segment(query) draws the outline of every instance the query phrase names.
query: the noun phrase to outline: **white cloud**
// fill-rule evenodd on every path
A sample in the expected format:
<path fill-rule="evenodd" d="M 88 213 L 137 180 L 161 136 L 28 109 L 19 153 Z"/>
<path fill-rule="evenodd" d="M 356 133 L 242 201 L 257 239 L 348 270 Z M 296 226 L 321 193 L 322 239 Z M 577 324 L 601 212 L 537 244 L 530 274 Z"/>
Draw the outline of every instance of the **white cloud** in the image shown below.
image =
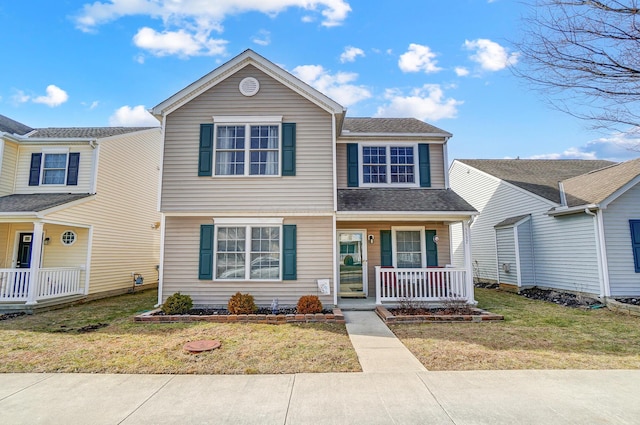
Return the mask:
<path fill-rule="evenodd" d="M 463 67 L 455 67 L 455 69 L 454 70 L 457 76 L 462 77 L 469 75 L 469 73 L 470 73 L 468 69 Z"/>
<path fill-rule="evenodd" d="M 360 101 L 367 99 L 371 97 L 371 93 L 366 87 L 350 84 L 358 79 L 358 74 L 354 73 L 339 72 L 332 75 L 320 65 L 302 65 L 293 69 L 293 74 L 313 87 L 345 107 L 350 106 Z"/>
<path fill-rule="evenodd" d="M 27 102 L 30 100 L 30 96 L 26 94 L 25 93 L 25 92 L 21 90 L 17 90 L 15 94 L 12 97 L 13 102 L 18 104 Z"/>
<path fill-rule="evenodd" d="M 148 50 L 153 54 L 157 56 L 176 55 L 183 57 L 204 55 L 209 56 L 214 55 L 225 54 L 226 40 L 213 39 L 208 37 L 208 33 L 191 34 L 184 30 L 172 31 L 167 31 L 159 33 L 153 29 L 146 27 L 142 27 L 134 37 L 134 42 L 136 46 Z"/>
<path fill-rule="evenodd" d="M 351 9 L 350 5 L 344 0 L 219 0 L 213 1 L 191 0 L 106 0 L 86 4 L 75 18 L 76 26 L 81 30 L 87 32 L 95 31 L 97 26 L 113 21 L 126 16 L 143 15 L 162 19 L 165 25 L 174 25 L 180 27 L 192 27 L 200 31 L 221 31 L 223 22 L 227 16 L 240 14 L 254 11 L 273 16 L 289 8 L 297 7 L 316 15 L 320 13 L 323 19 L 322 25 L 329 27 L 340 25 L 346 18 Z"/>
<path fill-rule="evenodd" d="M 365 55 L 364 51 L 362 49 L 351 46 L 347 46 L 342 54 L 341 53 L 340 59 L 341 63 L 352 62 L 354 62 L 358 56 L 360 56 L 364 57 Z"/>
<path fill-rule="evenodd" d="M 154 117 L 145 109 L 143 105 L 132 107 L 126 105 L 117 109 L 109 119 L 109 126 L 134 127 L 152 127 L 159 126 L 158 120 Z"/>
<path fill-rule="evenodd" d="M 530 157 L 533 159 L 602 159 L 621 162 L 640 156 L 640 128 L 637 127 L 624 133 L 620 132 L 604 137 L 590 141 L 583 146 L 569 148 L 560 153 L 553 153 L 537 155 Z"/>
<path fill-rule="evenodd" d="M 266 46 L 270 44 L 271 44 L 270 32 L 266 30 L 261 30 L 252 38 L 252 42 L 261 46 Z"/>
<path fill-rule="evenodd" d="M 94 101 L 90 103 L 90 104 L 86 102 L 81 102 L 81 105 L 86 107 L 90 110 L 93 110 L 99 106 L 99 101 Z"/>
<path fill-rule="evenodd" d="M 488 39 L 478 39 L 470 41 L 465 39 L 464 48 L 474 52 L 469 58 L 480 65 L 482 69 L 490 71 L 498 71 L 517 63 L 519 54 L 517 53 L 509 53 L 508 50 L 499 44 Z"/>
<path fill-rule="evenodd" d="M 36 103 L 44 104 L 50 107 L 55 107 L 60 105 L 64 103 L 68 100 L 68 95 L 65 91 L 54 85 L 49 85 L 46 89 L 46 95 L 33 98 L 32 101 Z"/>
<path fill-rule="evenodd" d="M 388 103 L 378 108 L 375 117 L 412 117 L 427 121 L 435 121 L 447 118 L 455 118 L 458 112 L 457 107 L 464 102 L 450 98 L 446 98 L 440 85 L 434 84 L 425 84 L 424 86 L 414 89 L 407 95 L 396 89 L 388 89 L 385 94 Z"/>
<path fill-rule="evenodd" d="M 405 53 L 401 55 L 398 64 L 400 69 L 404 72 L 418 72 L 423 71 L 426 73 L 433 73 L 441 70 L 441 68 L 437 67 L 437 61 L 435 60 L 436 54 L 427 46 L 412 43 L 409 46 L 409 50 Z"/>

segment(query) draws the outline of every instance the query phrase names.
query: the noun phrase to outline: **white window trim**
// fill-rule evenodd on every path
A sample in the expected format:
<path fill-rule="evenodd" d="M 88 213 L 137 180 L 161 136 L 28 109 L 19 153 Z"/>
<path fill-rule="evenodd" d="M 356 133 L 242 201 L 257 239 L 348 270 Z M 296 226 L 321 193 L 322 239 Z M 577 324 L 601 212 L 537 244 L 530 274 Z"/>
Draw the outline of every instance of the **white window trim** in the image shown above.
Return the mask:
<path fill-rule="evenodd" d="M 239 221 L 236 219 L 215 219 L 214 234 L 214 245 L 213 254 L 214 260 L 213 281 L 220 282 L 243 282 L 247 281 L 254 282 L 277 282 L 282 281 L 282 277 L 283 269 L 282 265 L 283 253 L 283 227 L 282 225 L 283 219 L 247 219 Z M 264 279 L 266 278 L 254 279 L 251 278 L 251 228 L 256 227 L 279 227 L 279 273 L 278 278 L 272 279 Z M 217 269 L 216 265 L 218 252 L 217 248 L 218 244 L 218 229 L 221 227 L 245 227 L 245 277 L 242 279 L 226 279 L 217 277 Z"/>
<path fill-rule="evenodd" d="M 41 152 L 42 154 L 41 159 L 40 174 L 39 185 L 43 185 L 49 187 L 66 186 L 68 174 L 69 158 L 69 148 L 43 148 Z M 45 167 L 45 158 L 47 154 L 66 154 L 65 166 L 64 181 L 63 183 L 50 184 L 52 183 L 44 183 Z"/>
<path fill-rule="evenodd" d="M 269 116 L 271 117 L 214 117 L 213 152 L 212 165 L 213 169 L 212 178 L 235 178 L 240 177 L 263 178 L 268 178 L 281 177 L 282 169 L 282 117 Z M 218 126 L 240 126 L 245 125 L 244 167 L 244 174 L 220 175 L 216 173 L 217 140 Z M 250 174 L 251 164 L 251 149 L 250 145 L 251 131 L 251 127 L 260 125 L 271 126 L 278 126 L 277 174 Z M 216 119 L 220 120 L 218 123 Z"/>
<path fill-rule="evenodd" d="M 419 158 L 418 143 L 400 143 L 378 142 L 365 142 L 358 145 L 358 168 L 360 187 L 420 187 L 419 164 Z M 413 147 L 414 163 L 414 183 L 390 183 L 391 176 L 390 149 L 392 147 Z M 363 147 L 385 147 L 387 160 L 386 167 L 386 176 L 389 181 L 386 183 L 364 183 L 364 162 Z"/>
<path fill-rule="evenodd" d="M 422 226 L 392 226 L 392 263 L 394 268 L 397 268 L 397 256 L 398 252 L 397 247 L 397 240 L 396 231 L 418 231 L 420 235 L 421 263 L 421 268 L 427 268 L 426 247 L 426 235 L 425 233 L 426 227 Z"/>

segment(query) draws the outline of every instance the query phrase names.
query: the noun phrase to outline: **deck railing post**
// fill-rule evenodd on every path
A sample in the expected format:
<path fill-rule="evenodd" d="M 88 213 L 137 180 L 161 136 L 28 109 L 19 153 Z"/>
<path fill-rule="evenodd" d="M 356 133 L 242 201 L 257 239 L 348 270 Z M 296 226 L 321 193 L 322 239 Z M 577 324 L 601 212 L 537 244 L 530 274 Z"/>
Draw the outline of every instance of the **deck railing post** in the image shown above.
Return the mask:
<path fill-rule="evenodd" d="M 376 266 L 374 267 L 375 271 L 376 293 L 376 305 L 380 305 L 382 304 L 381 299 L 381 291 L 382 289 L 380 271 L 381 267 L 380 266 Z"/>

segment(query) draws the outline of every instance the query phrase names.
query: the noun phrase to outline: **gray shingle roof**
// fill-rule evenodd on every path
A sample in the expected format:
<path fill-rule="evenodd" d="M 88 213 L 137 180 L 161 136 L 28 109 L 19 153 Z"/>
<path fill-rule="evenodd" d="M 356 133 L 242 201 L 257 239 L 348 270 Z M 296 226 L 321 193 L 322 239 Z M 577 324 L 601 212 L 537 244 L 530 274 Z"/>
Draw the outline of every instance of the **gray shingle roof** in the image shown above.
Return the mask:
<path fill-rule="evenodd" d="M 567 205 L 571 207 L 583 205 L 600 203 L 632 180 L 640 175 L 640 158 L 637 158 L 578 176 L 564 181 L 563 185 L 567 200 Z"/>
<path fill-rule="evenodd" d="M 33 212 L 38 212 L 81 199 L 88 197 L 93 195 L 87 193 L 81 194 L 57 193 L 49 193 L 45 194 L 16 194 L 0 197 L 0 213 Z"/>
<path fill-rule="evenodd" d="M 477 212 L 474 208 L 453 191 L 449 189 L 410 189 L 404 188 L 382 189 L 375 188 L 367 189 L 360 188 L 356 189 L 338 189 L 338 211 L 349 212 L 383 211 L 422 212 Z"/>
<path fill-rule="evenodd" d="M 130 133 L 149 129 L 157 127 L 73 127 L 69 128 L 38 128 L 34 134 L 30 135 L 31 138 L 50 138 L 54 139 L 77 138 L 101 138 Z"/>
<path fill-rule="evenodd" d="M 345 118 L 342 130 L 342 135 L 362 133 L 382 133 L 399 134 L 403 133 L 418 134 L 429 134 L 438 133 L 450 136 L 450 133 L 417 119 L 413 118 Z"/>
<path fill-rule="evenodd" d="M 11 119 L 3 115 L 0 115 L 0 132 L 4 132 L 8 133 L 13 134 L 23 135 L 33 130 L 33 129 L 24 124 Z"/>
<path fill-rule="evenodd" d="M 557 203 L 561 203 L 558 182 L 616 164 L 615 162 L 600 160 L 541 160 L 509 159 L 505 160 L 479 159 L 472 160 L 460 159 L 458 161 L 496 177 L 537 195 Z"/>
<path fill-rule="evenodd" d="M 503 220 L 494 226 L 495 227 L 504 227 L 513 225 L 522 220 L 526 218 L 531 216 L 531 214 L 526 214 L 524 215 L 520 215 L 512 217 L 507 218 Z"/>

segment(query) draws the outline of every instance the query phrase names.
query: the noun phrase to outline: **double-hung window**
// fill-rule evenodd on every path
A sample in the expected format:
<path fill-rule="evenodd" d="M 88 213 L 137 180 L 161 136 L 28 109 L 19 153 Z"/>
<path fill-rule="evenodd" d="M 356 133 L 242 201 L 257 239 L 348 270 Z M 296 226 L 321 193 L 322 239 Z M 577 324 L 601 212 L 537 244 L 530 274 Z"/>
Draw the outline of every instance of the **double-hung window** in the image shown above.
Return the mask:
<path fill-rule="evenodd" d="M 417 150 L 416 145 L 405 145 L 363 144 L 361 147 L 361 180 L 363 186 L 379 186 L 386 185 L 411 187 L 418 186 L 419 179 L 417 175 L 418 171 L 417 163 Z"/>
<path fill-rule="evenodd" d="M 425 234 L 424 229 L 419 227 L 394 227 L 392 233 L 394 252 L 394 266 L 400 268 L 421 268 L 426 266 Z"/>
<path fill-rule="evenodd" d="M 67 153 L 44 153 L 42 167 L 42 179 L 41 184 L 46 185 L 64 185 L 66 181 L 67 171 Z"/>
<path fill-rule="evenodd" d="M 278 225 L 264 224 L 242 225 L 223 224 L 215 226 L 215 279 L 220 280 L 281 280 L 281 241 L 282 227 Z"/>
<path fill-rule="evenodd" d="M 216 122 L 214 146 L 214 168 L 216 176 L 280 176 L 280 151 L 281 117 L 267 117 L 255 122 L 247 117 L 243 118 L 249 122 Z"/>

